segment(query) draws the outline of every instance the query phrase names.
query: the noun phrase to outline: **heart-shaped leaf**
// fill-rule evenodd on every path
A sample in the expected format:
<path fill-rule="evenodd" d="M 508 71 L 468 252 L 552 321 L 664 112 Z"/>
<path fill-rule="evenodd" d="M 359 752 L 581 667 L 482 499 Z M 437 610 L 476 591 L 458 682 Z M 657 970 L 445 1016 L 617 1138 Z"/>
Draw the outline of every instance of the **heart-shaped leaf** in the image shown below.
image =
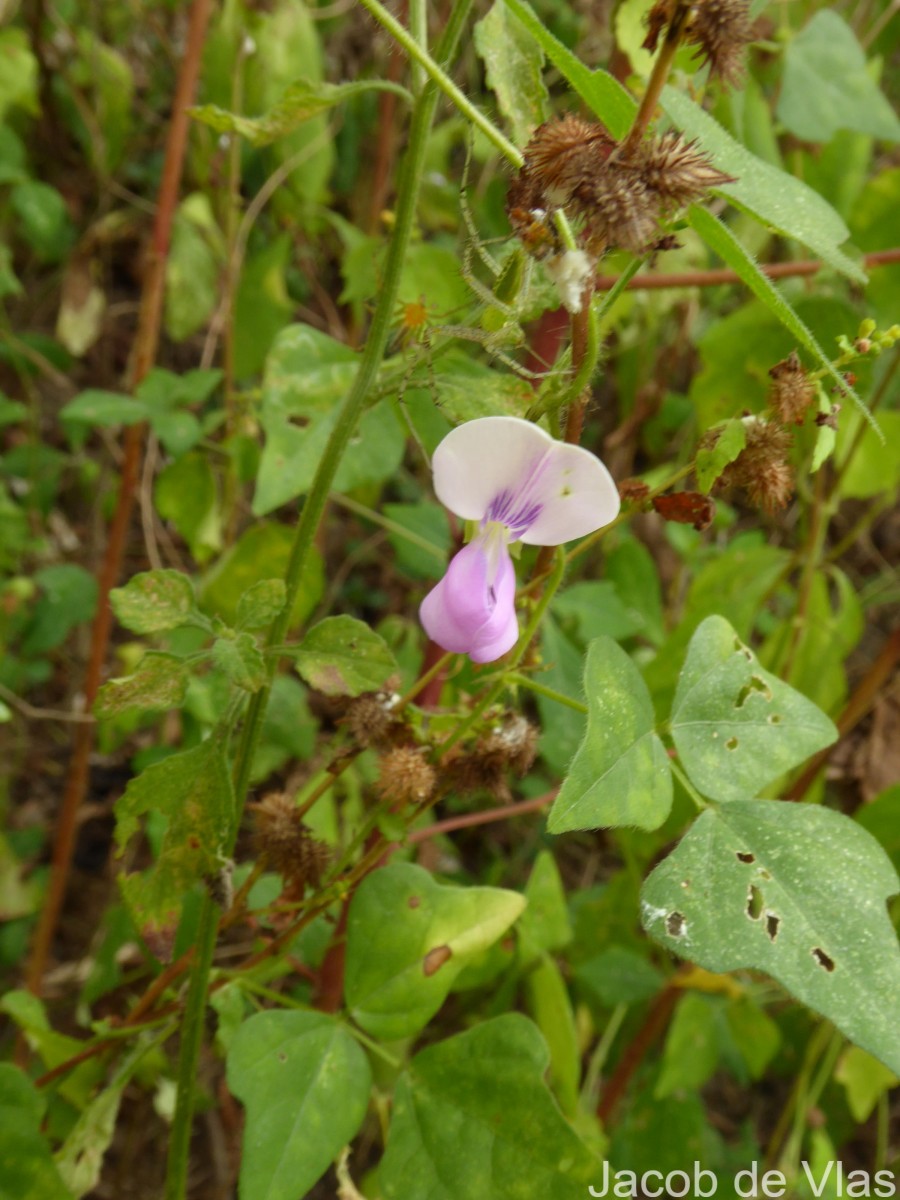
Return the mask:
<path fill-rule="evenodd" d="M 644 928 L 667 948 L 714 972 L 757 968 L 776 978 L 797 998 L 833 1021 L 847 1036 L 896 1071 L 900 1071 L 900 1024 L 897 1019 L 900 990 L 900 951 L 884 900 L 900 890 L 900 880 L 883 850 L 867 832 L 841 814 L 813 805 L 754 800 L 738 801 L 704 812 L 673 852 L 645 881 L 641 899 Z"/>

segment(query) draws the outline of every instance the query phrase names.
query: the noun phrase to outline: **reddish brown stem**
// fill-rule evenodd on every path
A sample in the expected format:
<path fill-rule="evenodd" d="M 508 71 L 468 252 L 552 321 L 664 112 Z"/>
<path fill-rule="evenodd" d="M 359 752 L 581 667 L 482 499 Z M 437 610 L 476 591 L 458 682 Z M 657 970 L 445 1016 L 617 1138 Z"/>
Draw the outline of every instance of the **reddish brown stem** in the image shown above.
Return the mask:
<path fill-rule="evenodd" d="M 187 41 L 178 79 L 142 295 L 140 315 L 129 374 L 130 389 L 139 386 L 155 361 L 159 339 L 164 292 L 166 262 L 183 166 L 189 126 L 188 111 L 195 92 L 212 0 L 193 0 Z M 87 723 L 76 727 L 70 768 L 59 812 L 47 896 L 37 924 L 25 973 L 26 988 L 38 995 L 68 885 L 79 810 L 87 790 L 90 754 L 94 743 L 94 726 Z M 145 427 L 135 425 L 126 430 L 117 503 L 98 580 L 98 600 L 83 688 L 85 710 L 91 710 L 101 684 L 112 621 L 108 595 L 119 579 L 139 479 Z"/>
<path fill-rule="evenodd" d="M 437 822 L 425 828 L 411 832 L 406 839 L 406 844 L 415 844 L 424 842 L 440 834 L 501 821 L 541 810 L 554 800 L 558 792 L 558 788 L 554 788 L 540 796 L 505 806 L 464 814 Z"/>
<path fill-rule="evenodd" d="M 655 290 L 685 287 L 707 287 L 741 282 L 740 276 L 734 271 L 725 268 L 666 274 L 647 274 L 637 275 L 626 284 L 626 290 Z M 769 279 L 809 276 L 814 275 L 828 265 L 820 260 L 802 260 L 788 263 L 760 264 L 760 269 Z M 900 262 L 900 247 L 874 252 L 863 256 L 863 264 L 867 269 L 894 264 Z M 609 291 L 618 281 L 618 276 L 606 275 L 595 278 L 596 291 Z"/>
<path fill-rule="evenodd" d="M 616 1106 L 647 1052 L 666 1028 L 682 990 L 671 981 L 656 998 L 636 1036 L 626 1048 L 602 1093 L 597 1110 L 597 1116 L 604 1125 L 608 1124 Z"/>

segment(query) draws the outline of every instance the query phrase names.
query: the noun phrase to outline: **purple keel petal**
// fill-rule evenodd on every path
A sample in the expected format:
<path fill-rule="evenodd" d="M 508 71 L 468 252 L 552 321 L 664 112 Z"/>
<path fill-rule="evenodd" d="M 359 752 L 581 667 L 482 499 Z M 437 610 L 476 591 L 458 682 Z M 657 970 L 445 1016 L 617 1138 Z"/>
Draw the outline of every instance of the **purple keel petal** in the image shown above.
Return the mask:
<path fill-rule="evenodd" d="M 477 663 L 494 661 L 512 648 L 518 638 L 518 627 L 514 605 L 516 583 L 514 569 L 505 545 L 502 541 L 491 554 L 484 538 L 479 537 L 463 549 L 453 558 L 443 578 L 425 598 L 420 606 L 420 619 L 430 638 L 446 650 L 467 654 Z"/>

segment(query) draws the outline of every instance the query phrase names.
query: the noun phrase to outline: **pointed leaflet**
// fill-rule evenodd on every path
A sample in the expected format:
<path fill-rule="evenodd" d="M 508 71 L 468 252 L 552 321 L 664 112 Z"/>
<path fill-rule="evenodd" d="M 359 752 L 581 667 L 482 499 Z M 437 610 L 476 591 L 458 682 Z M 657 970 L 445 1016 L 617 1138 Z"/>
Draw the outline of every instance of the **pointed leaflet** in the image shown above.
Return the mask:
<path fill-rule="evenodd" d="M 345 615 L 327 618 L 319 623 L 308 632 L 299 646 L 290 650 L 298 672 L 311 686 L 329 696 L 354 696 L 379 688 L 397 668 L 396 659 L 385 641 L 362 621 Z"/>
<path fill-rule="evenodd" d="M 364 1029 L 378 1038 L 394 1039 L 410 1036 L 420 1030 L 440 1007 L 463 966 L 500 937 L 522 912 L 526 901 L 517 893 L 489 887 L 453 887 L 437 884 L 425 869 L 407 864 L 385 867 L 366 877 L 356 891 L 348 915 L 345 996 L 354 1019 Z"/>
<path fill-rule="evenodd" d="M 636 666 L 625 652 L 609 637 L 601 637 L 590 643 L 585 664 L 584 688 L 588 704 L 588 729 L 547 819 L 550 833 L 607 826 L 634 825 L 647 830 L 657 829 L 668 816 L 672 800 L 671 773 L 665 748 L 654 730 L 655 718 L 649 694 Z"/>
<path fill-rule="evenodd" d="M 641 904 L 644 929 L 668 949 L 716 973 L 751 968 L 768 972 L 801 1001 L 830 1019 L 843 1033 L 896 1071 L 900 1071 L 900 1026 L 896 1017 L 900 985 L 900 949 L 884 903 L 900 886 L 895 869 L 874 839 L 846 816 L 817 806 L 755 800 L 739 801 L 703 813 L 670 856 L 645 880 Z"/>
<path fill-rule="evenodd" d="M 837 732 L 832 722 L 818 707 L 788 685 L 762 669 L 752 652 L 740 641 L 731 625 L 721 616 L 709 616 L 698 627 L 691 640 L 676 691 L 671 720 L 672 736 L 685 769 L 701 792 L 715 800 L 730 801 L 755 797 L 761 788 L 836 739 Z"/>
<path fill-rule="evenodd" d="M 385 1200 L 583 1200 L 589 1184 L 600 1181 L 601 1165 L 564 1120 L 543 1079 L 550 1058 L 545 1043 L 535 1026 L 520 1014 L 506 1014 L 421 1051 L 398 1083 L 386 1151 L 378 1172 Z"/>
<path fill-rule="evenodd" d="M 297 1011 L 268 1011 L 255 1014 L 241 1025 L 229 1049 L 227 1064 L 228 1085 L 247 1110 L 240 1179 L 240 1195 L 257 1200 L 296 1200 L 307 1193 L 358 1130 L 367 1111 L 372 1075 L 366 1056 L 342 1023 L 325 1014 Z"/>
<path fill-rule="evenodd" d="M 156 763 L 131 780 L 116 804 L 116 842 L 121 849 L 138 829 L 140 815 L 159 811 L 169 820 L 157 863 L 143 874 L 127 874 L 120 877 L 122 891 L 142 934 L 155 943 L 174 934 L 180 915 L 185 892 L 197 882 L 218 872 L 224 847 L 228 843 L 234 810 L 231 776 L 219 738 L 213 735 L 200 745 Z"/>

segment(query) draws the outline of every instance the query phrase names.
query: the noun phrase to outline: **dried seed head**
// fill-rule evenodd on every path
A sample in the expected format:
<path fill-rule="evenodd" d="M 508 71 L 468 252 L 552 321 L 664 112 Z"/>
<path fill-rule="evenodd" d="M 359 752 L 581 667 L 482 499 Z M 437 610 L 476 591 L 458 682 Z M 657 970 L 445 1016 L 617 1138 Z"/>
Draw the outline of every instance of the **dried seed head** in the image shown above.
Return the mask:
<path fill-rule="evenodd" d="M 638 160 L 643 180 L 648 188 L 659 195 L 666 206 L 679 209 L 703 196 L 710 188 L 734 181 L 734 178 L 718 170 L 706 156 L 697 150 L 695 142 L 686 142 L 677 132 L 671 131 L 662 136 L 650 139 L 641 145 Z"/>
<path fill-rule="evenodd" d="M 794 491 L 793 471 L 786 457 L 793 442 L 790 433 L 778 424 L 755 417 L 745 418 L 746 444 L 739 456 L 724 471 L 719 482 L 726 486 L 739 486 L 745 490 L 751 503 L 770 512 L 785 507 Z"/>
<path fill-rule="evenodd" d="M 437 782 L 437 776 L 434 768 L 426 759 L 423 750 L 412 746 L 398 746 L 388 751 L 379 759 L 379 772 L 378 789 L 381 796 L 396 807 L 419 803 L 428 799 L 432 794 Z"/>
<path fill-rule="evenodd" d="M 771 368 L 769 374 L 771 380 L 769 397 L 771 406 L 785 424 L 802 425 L 806 412 L 815 399 L 815 386 L 804 369 L 795 349 L 794 349 L 788 357 Z"/>
<path fill-rule="evenodd" d="M 603 125 L 569 114 L 564 117 L 546 122 L 536 130 L 524 151 L 525 165 L 523 169 L 539 190 L 542 198 L 541 207 L 552 207 L 566 204 L 581 182 L 595 174 L 616 147 L 617 143 Z"/>
<path fill-rule="evenodd" d="M 343 720 L 359 745 L 364 747 L 381 745 L 388 741 L 392 726 L 396 724 L 393 711 L 395 697 L 385 692 L 365 693 L 351 701 Z"/>
<path fill-rule="evenodd" d="M 524 775 L 533 764 L 537 751 L 538 730 L 524 716 L 510 711 L 505 716 L 501 725 L 495 727 L 487 737 L 480 742 L 477 749 L 486 756 L 496 756 L 502 760 L 504 766 L 512 770 L 518 775 Z"/>
<path fill-rule="evenodd" d="M 330 858 L 329 848 L 313 836 L 300 817 L 294 799 L 282 793 L 272 793 L 252 808 L 255 825 L 255 839 L 258 853 L 272 869 L 282 875 L 286 885 L 301 894 L 307 884 L 317 889 L 320 885 L 322 873 Z"/>
<path fill-rule="evenodd" d="M 589 232 L 589 248 L 618 247 L 638 254 L 649 248 L 660 237 L 661 202 L 657 194 L 649 189 L 634 166 L 616 158 L 594 179 L 589 192 L 578 197 L 580 211 L 584 214 Z"/>
<path fill-rule="evenodd" d="M 728 84 L 735 85 L 740 82 L 744 71 L 744 50 L 753 39 L 749 0 L 696 0 L 686 34 L 686 41 L 699 47 L 702 61 L 709 63 L 711 72 Z"/>

